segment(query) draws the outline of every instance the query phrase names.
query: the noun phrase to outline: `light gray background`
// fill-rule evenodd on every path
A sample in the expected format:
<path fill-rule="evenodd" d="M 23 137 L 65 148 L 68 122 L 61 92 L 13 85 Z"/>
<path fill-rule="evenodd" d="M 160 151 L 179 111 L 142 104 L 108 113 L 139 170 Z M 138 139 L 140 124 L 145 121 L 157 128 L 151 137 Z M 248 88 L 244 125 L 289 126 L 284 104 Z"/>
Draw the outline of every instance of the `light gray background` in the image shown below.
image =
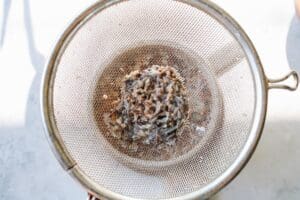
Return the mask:
<path fill-rule="evenodd" d="M 53 0 L 49 1 L 33 0 L 0 0 L 0 160 L 0 200 L 82 200 L 86 198 L 86 192 L 63 171 L 54 157 L 47 143 L 41 121 L 39 106 L 39 87 L 44 64 L 57 38 L 72 19 L 96 0 Z M 300 199 L 300 93 L 298 89 L 294 94 L 284 91 L 270 91 L 268 113 L 265 129 L 257 150 L 247 166 L 235 180 L 212 199 L 218 200 L 227 199 L 264 199 L 268 200 L 291 199 Z M 254 0 L 250 1 L 230 0 L 214 0 L 218 4 L 231 14 L 247 32 L 257 49 L 265 68 L 266 74 L 272 78 L 281 76 L 289 72 L 291 66 L 300 73 L 300 20 L 295 17 L 294 11 L 293 0 Z"/>

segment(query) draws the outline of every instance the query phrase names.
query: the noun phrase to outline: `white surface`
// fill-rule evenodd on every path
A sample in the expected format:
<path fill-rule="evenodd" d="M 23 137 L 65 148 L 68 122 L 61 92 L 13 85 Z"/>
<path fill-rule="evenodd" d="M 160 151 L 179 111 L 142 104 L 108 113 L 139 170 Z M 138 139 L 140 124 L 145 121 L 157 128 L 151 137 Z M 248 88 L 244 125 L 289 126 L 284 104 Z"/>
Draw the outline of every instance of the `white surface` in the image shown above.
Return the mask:
<path fill-rule="evenodd" d="M 0 199 L 7 200 L 41 199 L 46 200 L 81 200 L 85 198 L 85 191 L 74 182 L 59 166 L 49 148 L 42 127 L 39 108 L 39 86 L 45 58 L 49 56 L 53 43 L 66 25 L 81 11 L 95 0 L 54 0 L 50 1 L 28 0 L 18 1 L 0 0 L 0 119 Z M 270 92 L 269 100 L 268 113 L 264 134 L 254 155 L 246 167 L 236 179 L 212 199 L 300 199 L 300 94 L 299 90 L 293 93 L 275 90 Z M 300 73 L 300 21 L 294 18 L 293 0 L 254 0 L 250 1 L 230 0 L 214 0 L 235 18 L 245 30 L 256 47 L 263 63 L 266 73 L 270 77 L 278 77 L 289 72 L 289 64 Z"/>

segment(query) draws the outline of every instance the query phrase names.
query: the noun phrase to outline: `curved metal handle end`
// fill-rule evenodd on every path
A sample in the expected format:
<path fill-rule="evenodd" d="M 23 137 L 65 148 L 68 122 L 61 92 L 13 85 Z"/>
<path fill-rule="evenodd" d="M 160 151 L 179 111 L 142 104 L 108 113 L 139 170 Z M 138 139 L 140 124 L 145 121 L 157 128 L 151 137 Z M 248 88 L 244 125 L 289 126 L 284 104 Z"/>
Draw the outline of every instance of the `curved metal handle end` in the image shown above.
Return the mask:
<path fill-rule="evenodd" d="M 294 91 L 298 88 L 299 82 L 299 77 L 297 73 L 298 72 L 293 71 L 291 72 L 285 76 L 281 78 L 277 79 L 269 79 L 267 80 L 268 84 L 268 88 L 271 89 L 285 89 L 290 91 Z M 283 82 L 287 81 L 287 80 L 291 78 L 293 79 L 293 83 L 291 84 L 284 84 Z"/>
<path fill-rule="evenodd" d="M 99 200 L 99 199 L 95 197 L 91 194 L 89 192 L 87 200 Z"/>

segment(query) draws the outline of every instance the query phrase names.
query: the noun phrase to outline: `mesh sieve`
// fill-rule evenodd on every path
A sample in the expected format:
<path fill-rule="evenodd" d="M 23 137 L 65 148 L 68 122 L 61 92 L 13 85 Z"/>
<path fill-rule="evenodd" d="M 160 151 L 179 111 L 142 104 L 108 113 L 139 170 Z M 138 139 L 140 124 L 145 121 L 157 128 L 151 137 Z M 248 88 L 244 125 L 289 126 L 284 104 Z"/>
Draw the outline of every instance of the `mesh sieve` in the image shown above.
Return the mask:
<path fill-rule="evenodd" d="M 67 30 L 57 46 L 47 68 L 44 85 L 44 108 L 45 118 L 51 138 L 64 166 L 89 190 L 96 195 L 112 198 L 159 199 L 198 197 L 206 197 L 229 181 L 241 168 L 254 148 L 259 137 L 264 119 L 266 98 L 263 72 L 252 47 L 247 38 L 231 18 L 207 1 L 140 0 L 119 1 L 102 1 L 84 12 Z M 110 103 L 118 98 L 122 77 L 140 66 L 146 67 L 154 64 L 174 66 L 185 79 L 191 110 L 197 114 L 199 110 L 199 102 L 207 100 L 205 119 L 190 120 L 190 124 L 205 128 L 205 132 L 196 137 L 193 145 L 183 143 L 181 147 L 187 147 L 171 158 L 156 160 L 136 158 L 118 150 L 109 136 L 109 131 L 103 122 L 103 114 L 108 112 L 112 107 Z M 188 132 L 192 135 L 199 135 L 191 127 Z M 107 95 L 108 99 L 102 99 L 103 95 Z"/>

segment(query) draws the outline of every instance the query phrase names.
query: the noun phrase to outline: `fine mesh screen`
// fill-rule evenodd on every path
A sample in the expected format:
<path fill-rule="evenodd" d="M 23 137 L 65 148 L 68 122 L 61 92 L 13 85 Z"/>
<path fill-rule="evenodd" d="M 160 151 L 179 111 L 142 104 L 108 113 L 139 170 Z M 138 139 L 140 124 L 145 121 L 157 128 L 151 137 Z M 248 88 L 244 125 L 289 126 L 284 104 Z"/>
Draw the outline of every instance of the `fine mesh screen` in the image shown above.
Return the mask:
<path fill-rule="evenodd" d="M 53 89 L 53 110 L 57 128 L 67 149 L 79 167 L 87 176 L 106 189 L 127 196 L 140 199 L 157 199 L 177 197 L 198 190 L 213 181 L 225 171 L 234 161 L 247 139 L 251 128 L 255 105 L 255 93 L 253 79 L 250 67 L 245 55 L 239 44 L 231 34 L 216 20 L 204 12 L 184 3 L 170 0 L 132 0 L 112 5 L 93 16 L 79 28 L 66 47 L 56 67 Z M 105 77 L 112 82 L 101 85 L 101 78 L 107 66 L 118 56 L 131 49 L 159 47 L 169 50 L 169 63 L 177 64 L 176 68 L 181 72 L 192 70 L 201 71 L 201 78 L 206 81 L 212 98 L 209 131 L 198 141 L 193 154 L 178 162 L 162 165 L 160 169 L 147 168 L 147 163 L 134 161 L 113 149 L 99 126 L 99 117 L 95 116 L 95 108 L 101 113 L 107 111 L 105 104 L 95 104 L 95 97 L 105 95 L 98 91 L 100 86 L 108 91 L 117 90 L 121 76 L 116 65 L 111 73 L 106 73 Z M 201 88 L 189 89 L 193 104 L 197 98 L 197 90 Z M 184 78 L 189 81 L 189 73 L 185 73 Z M 174 63 L 172 59 L 182 60 Z M 150 167 L 158 164 L 148 163 Z M 188 56 L 177 56 L 181 53 Z M 129 67 L 127 71 L 133 69 Z"/>

